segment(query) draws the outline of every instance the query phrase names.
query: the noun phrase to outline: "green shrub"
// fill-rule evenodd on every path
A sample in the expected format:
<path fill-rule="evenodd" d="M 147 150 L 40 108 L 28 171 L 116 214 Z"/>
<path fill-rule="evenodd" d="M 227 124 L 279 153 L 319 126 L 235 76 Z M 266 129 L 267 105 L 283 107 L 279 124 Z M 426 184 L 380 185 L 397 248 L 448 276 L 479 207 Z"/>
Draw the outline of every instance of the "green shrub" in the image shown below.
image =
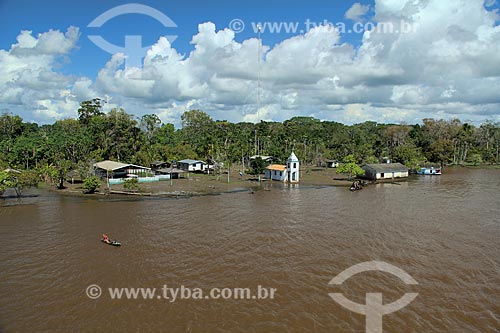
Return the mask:
<path fill-rule="evenodd" d="M 135 191 L 139 190 L 138 179 L 136 178 L 128 178 L 130 179 L 125 179 L 123 185 L 124 188 L 131 191 Z"/>
<path fill-rule="evenodd" d="M 267 163 L 259 157 L 258 157 L 253 160 L 252 160 L 250 164 L 251 168 L 249 174 L 256 175 L 262 174 L 265 173 Z"/>
<path fill-rule="evenodd" d="M 87 178 L 86 178 L 83 183 L 83 189 L 87 190 L 86 191 L 86 193 L 95 193 L 98 188 L 99 188 L 101 184 L 99 178 L 96 176 L 92 176 Z"/>
<path fill-rule="evenodd" d="M 348 174 L 348 179 L 352 179 L 353 176 L 363 175 L 365 172 L 360 166 L 356 164 L 356 161 L 353 155 L 349 155 L 345 157 L 343 161 L 344 163 L 338 167 L 336 172 L 339 173 L 344 174 Z"/>
<path fill-rule="evenodd" d="M 31 187 L 37 187 L 41 179 L 39 173 L 35 171 L 27 170 L 18 175 L 18 182 L 19 182 L 18 186 L 22 188 Z"/>
<path fill-rule="evenodd" d="M 17 180 L 10 173 L 5 171 L 1 171 L 0 174 L 0 191 L 3 191 L 8 188 L 12 188 L 16 186 L 17 182 Z"/>

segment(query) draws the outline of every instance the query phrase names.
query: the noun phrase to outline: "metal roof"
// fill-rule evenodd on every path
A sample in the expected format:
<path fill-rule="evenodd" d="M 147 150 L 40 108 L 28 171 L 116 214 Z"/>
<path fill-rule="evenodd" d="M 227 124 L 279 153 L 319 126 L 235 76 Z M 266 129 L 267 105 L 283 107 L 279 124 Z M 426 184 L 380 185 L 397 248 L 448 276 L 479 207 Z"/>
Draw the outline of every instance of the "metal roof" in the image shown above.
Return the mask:
<path fill-rule="evenodd" d="M 94 168 L 95 167 L 105 170 L 110 170 L 112 171 L 120 169 L 127 167 L 134 167 L 142 169 L 150 170 L 150 168 L 132 164 L 127 164 L 119 162 L 107 160 L 106 161 L 98 162 L 94 164 Z"/>
<path fill-rule="evenodd" d="M 191 164 L 201 163 L 205 164 L 205 162 L 199 160 L 186 159 L 178 161 L 178 163 Z"/>
<path fill-rule="evenodd" d="M 171 168 L 161 168 L 156 171 L 168 174 L 171 173 L 187 173 L 187 171 L 181 169 L 175 168 L 169 169 Z"/>
<path fill-rule="evenodd" d="M 362 168 L 368 168 L 380 173 L 389 172 L 405 172 L 409 170 L 409 168 L 400 163 L 385 163 L 381 164 L 367 164 Z"/>
<path fill-rule="evenodd" d="M 19 173 L 19 174 L 23 172 L 20 171 L 15 169 L 9 168 L 8 168 L 4 170 L 4 172 L 11 173 Z"/>
<path fill-rule="evenodd" d="M 260 157 L 263 160 L 268 160 L 273 158 L 272 156 L 258 155 L 254 155 L 249 158 L 252 160 L 256 159 Z"/>
<path fill-rule="evenodd" d="M 154 161 L 149 164 L 153 165 L 159 165 L 168 164 L 168 162 L 162 161 L 156 160 L 158 161 Z"/>

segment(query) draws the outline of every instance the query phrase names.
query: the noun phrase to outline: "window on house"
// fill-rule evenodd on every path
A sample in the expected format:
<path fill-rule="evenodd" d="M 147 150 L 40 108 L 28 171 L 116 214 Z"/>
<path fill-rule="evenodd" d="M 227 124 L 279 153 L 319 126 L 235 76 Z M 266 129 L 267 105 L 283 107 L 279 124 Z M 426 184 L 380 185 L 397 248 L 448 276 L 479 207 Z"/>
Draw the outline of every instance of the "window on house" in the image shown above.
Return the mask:
<path fill-rule="evenodd" d="M 296 168 L 296 164 L 295 162 L 293 168 Z"/>

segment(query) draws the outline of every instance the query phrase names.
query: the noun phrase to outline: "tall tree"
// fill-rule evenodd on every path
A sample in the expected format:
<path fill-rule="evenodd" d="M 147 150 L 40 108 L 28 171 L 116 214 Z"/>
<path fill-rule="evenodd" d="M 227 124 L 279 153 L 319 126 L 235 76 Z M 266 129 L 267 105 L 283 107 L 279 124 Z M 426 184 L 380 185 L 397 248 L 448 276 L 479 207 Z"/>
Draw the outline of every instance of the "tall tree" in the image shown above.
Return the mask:
<path fill-rule="evenodd" d="M 198 155 L 199 156 L 205 158 L 209 157 L 209 149 L 214 145 L 213 139 L 215 127 L 215 124 L 211 117 L 206 113 L 200 110 L 185 111 L 181 117 L 184 140 L 190 143 L 193 147 Z"/>
<path fill-rule="evenodd" d="M 140 122 L 140 126 L 141 130 L 145 133 L 149 145 L 153 145 L 153 139 L 156 133 L 159 129 L 161 125 L 162 122 L 159 117 L 155 114 L 147 114 L 142 116 Z"/>
<path fill-rule="evenodd" d="M 87 125 L 89 123 L 90 119 L 96 116 L 101 116 L 105 114 L 102 112 L 102 108 L 101 99 L 99 98 L 94 98 L 94 99 L 81 102 L 80 104 L 80 108 L 78 110 L 79 121 L 83 124 Z"/>

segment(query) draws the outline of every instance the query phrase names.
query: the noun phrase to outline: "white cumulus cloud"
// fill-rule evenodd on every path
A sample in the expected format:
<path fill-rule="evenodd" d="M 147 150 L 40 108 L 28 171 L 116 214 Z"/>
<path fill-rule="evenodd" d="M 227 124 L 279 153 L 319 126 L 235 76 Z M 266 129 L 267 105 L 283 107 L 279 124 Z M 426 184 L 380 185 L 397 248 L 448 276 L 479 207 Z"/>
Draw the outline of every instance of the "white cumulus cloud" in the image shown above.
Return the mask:
<path fill-rule="evenodd" d="M 426 117 L 459 117 L 465 120 L 482 121 L 489 119 L 500 121 L 500 28 L 495 20 L 495 12 L 486 8 L 483 0 L 376 0 L 373 8 L 375 25 L 393 25 L 392 34 L 376 30 L 364 33 L 359 47 L 346 43 L 338 31 L 327 26 L 317 26 L 306 33 L 285 39 L 273 46 L 262 45 L 260 62 L 256 54 L 260 43 L 255 37 L 238 42 L 230 29 L 219 29 L 211 22 L 201 23 L 191 41 L 194 49 L 188 54 L 181 54 L 163 36 L 148 50 L 141 68 L 124 66 L 125 55 L 114 54 L 95 78 L 75 77 L 61 74 L 56 65 L 61 56 L 68 56 L 76 46 L 79 33 L 77 28 L 69 28 L 67 32 L 51 31 L 35 36 L 23 30 L 10 50 L 0 50 L 0 109 L 15 109 L 19 106 L 31 112 L 29 119 L 43 121 L 76 115 L 77 101 L 109 95 L 114 103 L 139 116 L 145 113 L 158 113 L 163 120 L 179 123 L 182 112 L 192 108 L 203 109 L 215 118 L 236 121 L 283 120 L 298 114 L 350 123 L 368 120 L 394 122 L 417 122 Z M 357 20 L 371 10 L 357 3 L 345 15 Z"/>
<path fill-rule="evenodd" d="M 363 5 L 359 3 L 355 3 L 355 4 L 351 6 L 345 14 L 345 18 L 358 22 L 358 21 L 362 21 L 364 16 L 368 13 L 370 9 L 370 5 Z"/>

